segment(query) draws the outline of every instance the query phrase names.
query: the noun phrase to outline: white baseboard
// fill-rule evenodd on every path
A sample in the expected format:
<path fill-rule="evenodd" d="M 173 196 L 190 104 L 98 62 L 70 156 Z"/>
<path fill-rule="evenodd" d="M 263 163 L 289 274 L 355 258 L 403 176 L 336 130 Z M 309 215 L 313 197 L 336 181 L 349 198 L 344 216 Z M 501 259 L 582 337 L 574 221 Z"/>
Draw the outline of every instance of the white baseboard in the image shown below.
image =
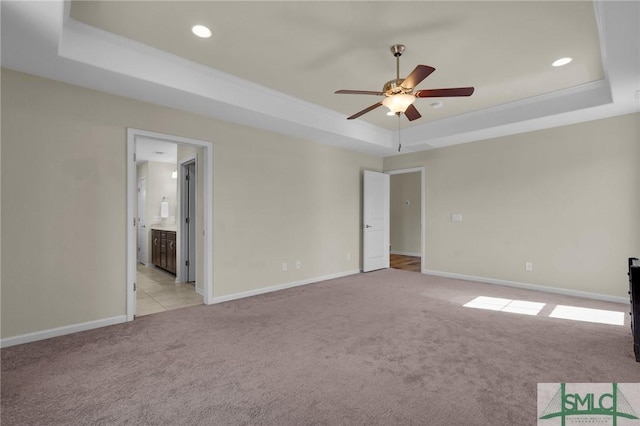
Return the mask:
<path fill-rule="evenodd" d="M 114 317 L 66 326 L 0 339 L 0 348 L 3 348 L 65 335 L 107 326 L 127 322 L 126 315 Z M 243 292 L 213 298 L 211 304 L 215 304 L 285 289 L 343 277 L 360 273 L 360 270 L 353 270 L 294 282 Z M 201 295 L 201 291 L 195 290 Z"/>
<path fill-rule="evenodd" d="M 498 279 L 472 276 L 433 270 L 422 270 L 423 274 L 438 276 L 449 278 L 486 283 L 532 290 L 578 297 L 598 300 L 617 303 L 629 304 L 629 298 L 601 294 L 561 288 L 544 286 Z"/>
<path fill-rule="evenodd" d="M 360 270 L 352 270 L 354 271 L 349 271 L 307 279 L 263 288 L 227 295 L 211 298 L 211 304 L 215 304 L 244 298 L 286 289 L 304 285 L 311 284 L 332 279 L 339 278 L 360 273 Z"/>
<path fill-rule="evenodd" d="M 391 254 L 408 256 L 417 257 L 421 257 L 421 254 L 417 252 L 407 252 L 391 250 L 390 252 Z"/>
<path fill-rule="evenodd" d="M 431 270 L 422 270 L 423 274 L 506 286 L 585 298 L 625 304 L 629 303 L 627 298 L 560 288 L 550 287 L 518 282 L 474 276 Z M 126 322 L 126 315 L 114 317 L 66 326 L 0 339 L 0 348 L 8 347 L 93 329 Z M 212 298 L 212 304 L 216 304 L 300 286 L 361 273 L 360 270 L 353 270 L 278 285 Z"/>
<path fill-rule="evenodd" d="M 60 336 L 93 329 L 107 326 L 126 322 L 127 318 L 126 315 L 123 315 L 114 317 L 60 327 L 16 336 L 2 339 L 0 339 L 0 347 L 3 348 L 37 341 Z"/>

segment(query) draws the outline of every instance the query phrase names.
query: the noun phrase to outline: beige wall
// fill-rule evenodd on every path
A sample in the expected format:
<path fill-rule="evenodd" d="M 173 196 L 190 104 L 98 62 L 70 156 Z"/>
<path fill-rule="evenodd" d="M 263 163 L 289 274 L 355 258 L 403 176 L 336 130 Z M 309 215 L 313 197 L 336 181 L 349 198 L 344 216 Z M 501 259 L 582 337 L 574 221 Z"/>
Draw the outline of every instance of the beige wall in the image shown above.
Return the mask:
<path fill-rule="evenodd" d="M 361 201 L 361 176 L 364 169 L 382 171 L 382 160 L 319 144 L 303 142 L 290 138 L 259 136 L 251 138 L 247 133 L 220 148 L 214 147 L 214 183 L 215 187 L 214 202 L 215 237 L 214 242 L 215 297 L 254 288 L 256 281 L 269 285 L 297 281 L 341 271 L 360 269 Z M 288 272 L 282 272 L 282 262 L 288 262 Z M 233 243 L 237 250 L 229 250 L 225 242 Z M 299 259 L 303 268 L 297 271 L 294 266 Z M 232 141 L 225 135 L 221 135 L 220 140 Z M 348 261 L 347 253 L 352 253 Z"/>
<path fill-rule="evenodd" d="M 627 295 L 626 258 L 640 253 L 640 142 L 638 114 L 635 114 L 422 152 L 387 158 L 384 162 L 385 171 L 425 165 L 426 226 L 425 239 L 426 268 L 430 270 L 540 285 L 623 297 Z M 463 222 L 451 222 L 452 213 L 462 214 Z M 525 272 L 525 261 L 533 262 L 533 272 Z"/>
<path fill-rule="evenodd" d="M 2 69 L 2 77 L 2 279 L 2 338 L 125 315 L 126 183 L 126 127 L 213 141 L 214 297 L 359 269 L 361 170 L 382 170 L 382 159 L 139 102 Z M 282 262 L 289 263 L 289 272 L 282 272 Z M 296 260 L 303 262 L 300 271 L 295 268 Z"/>
<path fill-rule="evenodd" d="M 420 172 L 413 172 L 411 173 L 395 174 L 390 177 L 390 229 L 391 251 L 396 253 L 421 256 L 421 195 Z"/>
<path fill-rule="evenodd" d="M 148 166 L 147 195 L 147 222 L 149 225 L 158 224 L 175 225 L 177 210 L 177 180 L 171 177 L 172 172 L 176 169 L 176 164 L 149 161 Z M 168 203 L 169 209 L 168 218 L 161 218 L 161 204 L 164 197 Z"/>
<path fill-rule="evenodd" d="M 1 338 L 125 315 L 126 127 L 132 127 L 213 142 L 214 297 L 354 270 L 360 267 L 361 170 L 382 170 L 383 161 L 369 156 L 105 94 L 2 69 L 1 246 Z M 425 166 L 426 254 L 427 269 L 620 296 L 626 296 L 626 257 L 640 255 L 640 143 L 638 114 L 384 159 L 385 170 Z M 451 222 L 451 213 L 463 214 L 463 222 Z M 524 261 L 533 261 L 534 271 L 524 272 Z M 287 262 L 290 270 L 282 272 L 282 262 Z M 294 267 L 297 259 L 303 264 L 299 271 Z"/>

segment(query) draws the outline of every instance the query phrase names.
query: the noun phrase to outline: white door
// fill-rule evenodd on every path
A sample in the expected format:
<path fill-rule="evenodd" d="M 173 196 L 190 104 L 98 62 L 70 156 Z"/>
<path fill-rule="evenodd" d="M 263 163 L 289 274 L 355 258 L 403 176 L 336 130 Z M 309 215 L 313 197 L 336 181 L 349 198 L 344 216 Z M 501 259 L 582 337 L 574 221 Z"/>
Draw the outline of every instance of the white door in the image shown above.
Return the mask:
<path fill-rule="evenodd" d="M 138 194 L 137 207 L 138 211 L 137 218 L 138 223 L 137 232 L 137 261 L 145 265 L 148 263 L 148 235 L 146 225 L 146 178 L 142 178 L 138 180 Z"/>
<path fill-rule="evenodd" d="M 363 272 L 366 272 L 389 267 L 390 253 L 390 176 L 387 174 L 369 171 L 364 171 L 363 210 Z"/>

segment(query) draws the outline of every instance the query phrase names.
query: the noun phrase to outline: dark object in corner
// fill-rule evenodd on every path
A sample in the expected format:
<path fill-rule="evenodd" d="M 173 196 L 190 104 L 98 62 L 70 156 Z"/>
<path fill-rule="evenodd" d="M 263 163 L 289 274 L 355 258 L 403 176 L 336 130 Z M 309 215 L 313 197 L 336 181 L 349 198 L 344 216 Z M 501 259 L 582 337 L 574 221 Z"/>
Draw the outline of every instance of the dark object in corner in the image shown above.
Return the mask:
<path fill-rule="evenodd" d="M 631 327 L 634 343 L 634 350 L 636 361 L 640 363 L 640 260 L 637 258 L 628 258 L 629 273 L 628 271 L 629 279 L 630 311 Z"/>

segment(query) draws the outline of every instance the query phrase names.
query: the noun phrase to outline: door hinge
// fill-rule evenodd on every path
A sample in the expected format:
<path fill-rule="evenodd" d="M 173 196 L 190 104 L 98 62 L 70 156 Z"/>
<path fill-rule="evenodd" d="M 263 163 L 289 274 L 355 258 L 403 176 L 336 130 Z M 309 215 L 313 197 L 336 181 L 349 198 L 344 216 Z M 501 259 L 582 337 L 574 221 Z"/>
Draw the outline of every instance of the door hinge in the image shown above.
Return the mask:
<path fill-rule="evenodd" d="M 188 182 L 190 180 L 190 176 L 188 173 L 185 177 L 185 178 Z"/>
<path fill-rule="evenodd" d="M 185 266 L 189 266 L 189 260 L 186 260 L 185 264 L 187 265 Z"/>
<path fill-rule="evenodd" d="M 133 161 L 136 162 L 136 153 L 133 153 Z"/>
<path fill-rule="evenodd" d="M 136 224 L 136 218 L 133 218 L 133 225 L 135 228 Z"/>
<path fill-rule="evenodd" d="M 133 286 L 133 290 L 136 291 L 137 289 L 136 283 L 134 281 Z"/>
<path fill-rule="evenodd" d="M 185 220 L 188 225 L 190 223 L 190 219 L 188 216 Z"/>

